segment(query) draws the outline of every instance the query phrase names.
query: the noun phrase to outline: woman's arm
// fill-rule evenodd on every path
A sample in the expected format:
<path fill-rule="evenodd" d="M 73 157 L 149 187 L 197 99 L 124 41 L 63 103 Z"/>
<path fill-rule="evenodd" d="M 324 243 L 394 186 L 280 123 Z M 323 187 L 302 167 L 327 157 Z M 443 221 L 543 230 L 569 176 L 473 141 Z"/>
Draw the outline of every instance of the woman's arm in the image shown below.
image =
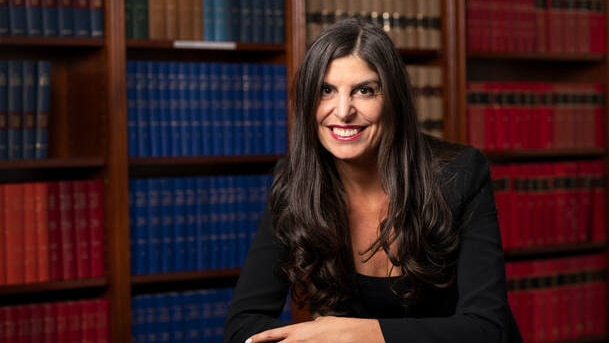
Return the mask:
<path fill-rule="evenodd" d="M 447 343 L 460 342 L 479 343 L 500 342 L 520 342 L 519 335 L 508 305 L 503 251 L 501 243 L 488 160 L 478 151 L 467 147 L 453 163 L 457 176 L 451 184 L 449 201 L 456 203 L 456 225 L 462 225 L 461 243 L 457 267 L 457 284 L 458 298 L 454 315 L 449 317 L 412 319 L 381 319 L 380 324 L 387 343 L 402 342 L 416 343 L 421 342 Z"/>
<path fill-rule="evenodd" d="M 283 278 L 279 268 L 279 262 L 285 253 L 273 235 L 270 212 L 266 211 L 261 221 L 255 238 L 250 248 L 239 277 L 230 306 L 224 330 L 224 343 L 242 343 L 253 334 L 269 329 L 279 327 L 287 324 L 277 319 L 283 310 L 287 295 L 288 289 L 287 279 Z"/>

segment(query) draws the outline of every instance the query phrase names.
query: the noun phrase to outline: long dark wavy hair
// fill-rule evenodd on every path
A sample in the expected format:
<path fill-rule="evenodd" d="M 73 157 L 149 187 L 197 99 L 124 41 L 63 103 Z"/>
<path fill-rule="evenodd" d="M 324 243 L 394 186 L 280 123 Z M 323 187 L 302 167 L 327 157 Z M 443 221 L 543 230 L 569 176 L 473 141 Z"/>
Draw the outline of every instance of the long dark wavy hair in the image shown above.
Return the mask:
<path fill-rule="evenodd" d="M 375 24 L 356 19 L 346 19 L 331 25 L 310 45 L 298 70 L 292 88 L 293 114 L 289 155 L 286 162 L 278 168 L 270 193 L 270 201 L 276 237 L 286 246 L 289 253 L 282 267 L 292 285 L 292 295 L 300 305 L 309 307 L 310 311 L 321 314 L 341 314 L 341 307 L 351 296 L 350 287 L 355 270 L 351 251 L 345 190 L 342 185 L 332 156 L 320 143 L 317 135 L 316 108 L 319 103 L 325 73 L 332 60 L 353 54 L 364 60 L 379 76 L 384 100 L 383 117 L 383 134 L 379 148 L 377 165 L 383 186 L 389 200 L 387 217 L 380 223 L 379 236 L 366 253 L 385 252 L 393 266 L 401 271 L 401 280 L 415 286 L 401 295 L 405 298 L 416 297 L 418 285 L 445 285 L 452 279 L 458 244 L 458 236 L 452 226 L 451 212 L 435 179 L 443 164 L 432 148 L 428 137 L 420 133 L 410 82 L 402 58 L 385 32 Z M 394 241 L 396 249 L 389 249 Z"/>

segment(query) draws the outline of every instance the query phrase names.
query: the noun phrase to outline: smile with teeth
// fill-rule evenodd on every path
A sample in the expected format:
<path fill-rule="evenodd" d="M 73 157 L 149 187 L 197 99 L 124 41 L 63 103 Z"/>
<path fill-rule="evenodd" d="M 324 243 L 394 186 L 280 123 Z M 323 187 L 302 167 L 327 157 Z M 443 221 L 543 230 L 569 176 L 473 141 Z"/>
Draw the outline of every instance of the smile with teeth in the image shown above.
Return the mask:
<path fill-rule="evenodd" d="M 338 137 L 341 138 L 349 138 L 355 136 L 363 130 L 363 127 L 351 127 L 347 128 L 343 127 L 332 127 L 332 133 Z"/>

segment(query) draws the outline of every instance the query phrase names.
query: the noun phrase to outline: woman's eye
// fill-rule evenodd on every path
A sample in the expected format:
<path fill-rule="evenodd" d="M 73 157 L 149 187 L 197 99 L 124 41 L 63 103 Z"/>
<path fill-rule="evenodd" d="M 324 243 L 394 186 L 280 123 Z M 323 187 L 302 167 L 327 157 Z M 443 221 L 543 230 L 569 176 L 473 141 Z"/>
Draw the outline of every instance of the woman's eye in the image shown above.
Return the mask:
<path fill-rule="evenodd" d="M 375 95 L 375 90 L 371 87 L 365 86 L 367 87 L 361 87 L 357 89 L 356 94 L 356 95 L 370 97 Z"/>

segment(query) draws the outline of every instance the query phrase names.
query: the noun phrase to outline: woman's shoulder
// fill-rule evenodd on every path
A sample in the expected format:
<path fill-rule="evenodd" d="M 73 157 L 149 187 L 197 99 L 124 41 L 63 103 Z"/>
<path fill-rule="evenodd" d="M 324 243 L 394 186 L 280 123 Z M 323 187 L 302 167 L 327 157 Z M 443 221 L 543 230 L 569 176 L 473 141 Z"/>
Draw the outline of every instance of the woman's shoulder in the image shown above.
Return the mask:
<path fill-rule="evenodd" d="M 435 169 L 443 172 L 450 171 L 454 172 L 463 171 L 470 169 L 478 169 L 481 167 L 488 166 L 488 161 L 484 154 L 478 149 L 469 145 L 450 142 L 429 136 L 425 136 L 431 151 L 432 159 L 437 168 Z"/>

